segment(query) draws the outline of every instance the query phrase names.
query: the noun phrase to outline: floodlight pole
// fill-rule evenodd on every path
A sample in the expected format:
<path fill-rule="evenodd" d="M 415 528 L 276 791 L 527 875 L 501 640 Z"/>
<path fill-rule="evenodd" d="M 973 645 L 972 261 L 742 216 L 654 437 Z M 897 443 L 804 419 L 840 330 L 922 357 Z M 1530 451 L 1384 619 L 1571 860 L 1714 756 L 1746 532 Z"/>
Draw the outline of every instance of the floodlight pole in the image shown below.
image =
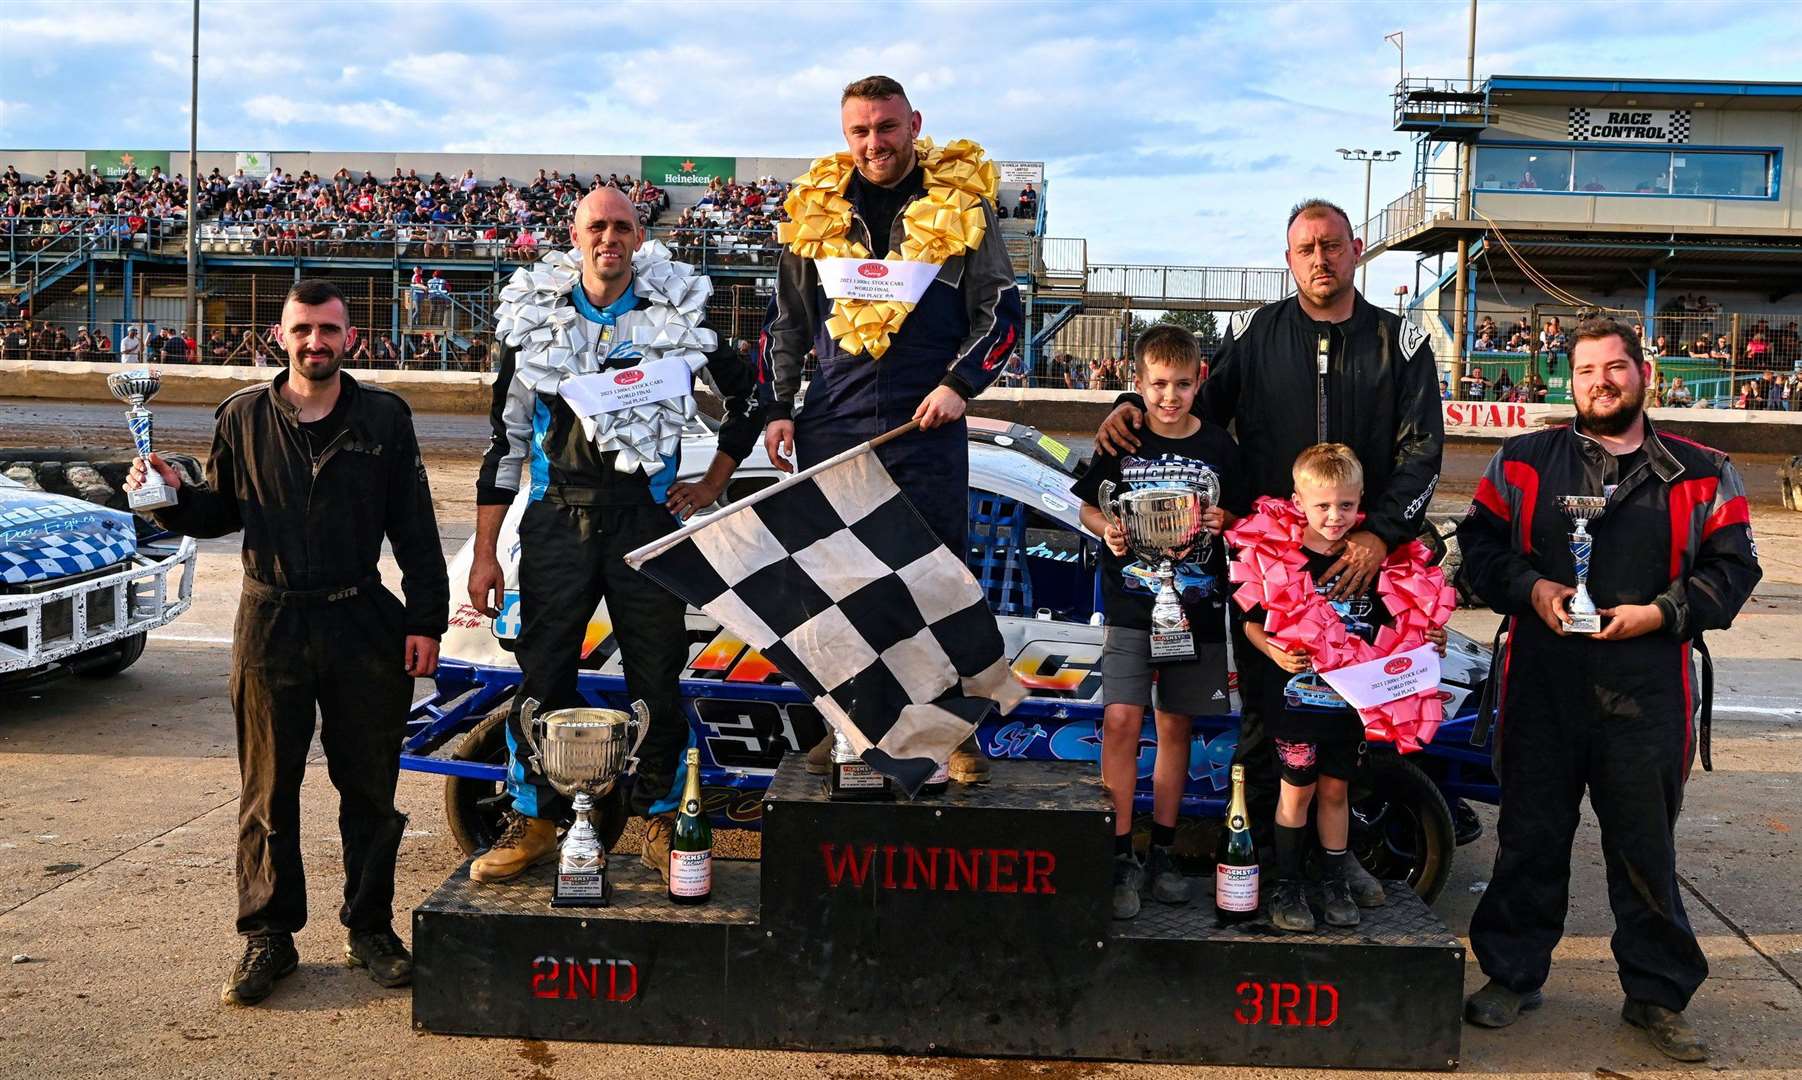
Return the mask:
<path fill-rule="evenodd" d="M 1362 221 L 1366 234 L 1364 238 L 1365 248 L 1369 247 L 1368 225 L 1370 221 L 1371 205 L 1372 166 L 1378 162 L 1390 162 L 1399 157 L 1399 151 L 1373 151 L 1362 149 L 1341 149 L 1337 151 L 1345 160 L 1362 162 L 1365 166 L 1364 211 Z M 1364 260 L 1360 268 L 1359 293 L 1363 293 L 1367 291 L 1368 260 Z"/>
<path fill-rule="evenodd" d="M 197 162 L 198 69 L 200 0 L 193 0 L 190 114 L 190 142 L 188 162 L 187 224 L 186 247 L 186 279 L 184 323 L 193 335 L 197 354 L 204 344 L 204 335 L 197 321 L 197 298 L 196 281 L 198 248 L 197 243 L 197 192 L 199 180 Z M 200 358 L 196 355 L 189 360 L 196 361 Z"/>

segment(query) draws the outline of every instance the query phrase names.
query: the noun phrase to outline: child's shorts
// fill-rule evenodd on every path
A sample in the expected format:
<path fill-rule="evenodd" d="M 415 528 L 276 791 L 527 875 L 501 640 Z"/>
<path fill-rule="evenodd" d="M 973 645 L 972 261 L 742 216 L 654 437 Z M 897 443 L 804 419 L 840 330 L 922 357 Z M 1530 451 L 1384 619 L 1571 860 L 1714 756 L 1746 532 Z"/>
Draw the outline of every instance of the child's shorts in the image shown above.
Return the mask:
<path fill-rule="evenodd" d="M 1227 682 L 1226 644 L 1197 642 L 1195 659 L 1152 664 L 1148 630 L 1110 625 L 1107 629 L 1102 659 L 1104 705 L 1126 704 L 1193 716 L 1223 714 L 1230 710 Z"/>
<path fill-rule="evenodd" d="M 1366 748 L 1363 740 L 1330 740 L 1322 742 L 1294 742 L 1273 738 L 1282 780 L 1294 787 L 1306 787 L 1315 784 L 1319 775 L 1347 781 L 1353 778 Z"/>

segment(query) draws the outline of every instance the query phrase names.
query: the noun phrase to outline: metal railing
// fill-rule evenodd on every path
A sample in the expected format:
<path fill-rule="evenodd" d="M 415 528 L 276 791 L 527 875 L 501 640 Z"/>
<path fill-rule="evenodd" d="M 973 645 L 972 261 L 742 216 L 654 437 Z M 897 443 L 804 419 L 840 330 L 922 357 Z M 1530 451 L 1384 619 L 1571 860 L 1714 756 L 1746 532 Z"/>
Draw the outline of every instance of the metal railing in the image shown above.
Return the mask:
<path fill-rule="evenodd" d="M 1282 299 L 1293 289 L 1287 269 L 1273 268 L 1199 267 L 1107 264 L 1090 264 L 1086 270 L 1087 292 L 1122 295 L 1152 308 L 1158 300 L 1266 303 Z"/>
<path fill-rule="evenodd" d="M 1425 182 L 1411 189 L 1374 214 L 1355 231 L 1367 250 L 1380 245 L 1396 242 L 1419 231 L 1435 220 L 1456 217 L 1457 201 L 1455 194 L 1432 195 L 1433 184 Z M 1455 169 L 1431 169 L 1428 174 L 1445 174 L 1450 178 L 1444 186 L 1447 191 L 1456 191 Z"/>
<path fill-rule="evenodd" d="M 1471 81 L 1463 79 L 1431 78 L 1405 78 L 1398 83 L 1393 93 L 1393 122 L 1396 130 L 1431 130 L 1441 128 L 1481 128 L 1489 125 L 1493 119 L 1486 79 Z"/>

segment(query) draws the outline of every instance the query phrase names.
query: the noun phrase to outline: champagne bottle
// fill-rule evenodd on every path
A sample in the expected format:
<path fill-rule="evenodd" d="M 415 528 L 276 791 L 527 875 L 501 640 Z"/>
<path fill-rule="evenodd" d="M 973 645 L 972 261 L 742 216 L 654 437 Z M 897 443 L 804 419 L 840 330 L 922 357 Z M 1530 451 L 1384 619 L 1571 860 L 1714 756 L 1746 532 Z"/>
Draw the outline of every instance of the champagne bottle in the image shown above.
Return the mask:
<path fill-rule="evenodd" d="M 1215 907 L 1217 923 L 1224 925 L 1249 921 L 1257 917 L 1260 905 L 1259 862 L 1251 831 L 1244 786 L 1244 766 L 1235 764 L 1231 769 L 1231 797 L 1216 853 L 1215 886 Z"/>
<path fill-rule="evenodd" d="M 921 789 L 921 796 L 931 796 L 942 795 L 948 791 L 950 779 L 948 763 L 939 763 L 931 776 Z"/>
<path fill-rule="evenodd" d="M 674 903 L 688 905 L 702 904 L 710 900 L 712 881 L 712 835 L 710 822 L 703 809 L 701 795 L 699 750 L 691 747 L 686 752 L 686 776 L 681 808 L 678 813 L 670 848 L 669 897 Z"/>

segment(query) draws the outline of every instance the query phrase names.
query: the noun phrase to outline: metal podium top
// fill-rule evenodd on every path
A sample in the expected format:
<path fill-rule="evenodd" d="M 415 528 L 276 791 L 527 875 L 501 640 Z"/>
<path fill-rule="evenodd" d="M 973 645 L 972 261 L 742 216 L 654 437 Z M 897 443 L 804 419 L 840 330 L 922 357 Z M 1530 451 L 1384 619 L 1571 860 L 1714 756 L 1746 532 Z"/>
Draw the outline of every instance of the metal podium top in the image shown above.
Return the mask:
<path fill-rule="evenodd" d="M 991 760 L 991 779 L 987 784 L 971 785 L 953 782 L 944 794 L 912 800 L 897 800 L 892 805 L 902 808 L 920 806 L 931 808 L 1024 811 L 1071 811 L 1112 814 L 1112 809 L 1095 764 L 1080 762 L 1010 760 Z M 764 798 L 766 811 L 772 803 L 829 803 L 821 777 L 806 773 L 801 755 L 786 754 Z"/>

